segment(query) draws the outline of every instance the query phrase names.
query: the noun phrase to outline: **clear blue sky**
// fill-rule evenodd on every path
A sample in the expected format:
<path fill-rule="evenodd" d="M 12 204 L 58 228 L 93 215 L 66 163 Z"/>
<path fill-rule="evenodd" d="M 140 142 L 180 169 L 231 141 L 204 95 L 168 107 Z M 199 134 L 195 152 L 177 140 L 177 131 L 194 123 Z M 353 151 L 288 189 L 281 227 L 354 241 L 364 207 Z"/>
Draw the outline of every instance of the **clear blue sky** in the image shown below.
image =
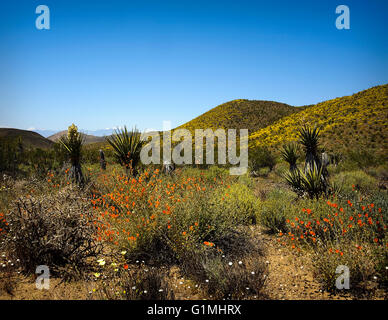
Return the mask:
<path fill-rule="evenodd" d="M 64 129 L 74 121 L 80 128 L 91 130 L 123 125 L 161 129 L 163 120 L 171 120 L 174 127 L 183 123 L 221 103 L 238 98 L 281 101 L 292 105 L 311 104 L 363 90 L 376 85 L 388 83 L 388 0 L 358 1 L 345 0 L 305 1 L 200 1 L 150 1 L 114 1 L 58 0 L 18 1 L 2 1 L 0 13 L 0 127 L 51 129 Z M 37 30 L 35 26 L 35 9 L 40 3 L 49 6 L 51 13 L 51 30 Z M 344 3 L 350 7 L 350 30 L 337 30 L 335 26 L 335 7 Z"/>

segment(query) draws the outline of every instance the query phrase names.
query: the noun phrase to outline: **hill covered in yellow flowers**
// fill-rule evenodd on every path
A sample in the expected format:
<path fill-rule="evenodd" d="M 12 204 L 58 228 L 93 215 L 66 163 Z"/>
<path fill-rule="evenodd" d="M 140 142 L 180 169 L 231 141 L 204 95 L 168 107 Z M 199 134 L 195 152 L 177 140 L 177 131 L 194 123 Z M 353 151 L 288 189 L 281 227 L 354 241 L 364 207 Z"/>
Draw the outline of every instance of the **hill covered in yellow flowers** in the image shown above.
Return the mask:
<path fill-rule="evenodd" d="M 382 155 L 387 154 L 388 146 L 388 83 L 365 90 L 352 95 L 325 101 L 309 107 L 297 113 L 293 113 L 278 120 L 265 128 L 261 128 L 250 135 L 250 146 L 278 146 L 290 141 L 297 140 L 297 131 L 303 124 L 307 124 L 311 126 L 318 126 L 321 130 L 321 139 L 322 145 L 327 151 L 343 153 L 354 150 L 371 150 Z"/>
<path fill-rule="evenodd" d="M 195 129 L 205 129 L 209 128 L 214 130 L 220 128 L 229 129 L 248 129 L 250 133 L 266 127 L 276 121 L 284 117 L 303 110 L 306 107 L 295 107 L 282 103 L 268 101 L 238 99 L 220 105 L 199 116 L 177 128 L 178 129 L 184 128 L 194 132 Z"/>

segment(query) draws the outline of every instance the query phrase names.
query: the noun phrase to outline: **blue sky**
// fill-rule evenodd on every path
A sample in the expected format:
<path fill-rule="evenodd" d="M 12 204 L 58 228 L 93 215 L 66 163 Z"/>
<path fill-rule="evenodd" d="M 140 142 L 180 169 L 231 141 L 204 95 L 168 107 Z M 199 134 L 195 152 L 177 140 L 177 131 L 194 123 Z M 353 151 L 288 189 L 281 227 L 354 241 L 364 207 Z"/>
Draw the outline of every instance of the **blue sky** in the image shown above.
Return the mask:
<path fill-rule="evenodd" d="M 186 122 L 221 103 L 238 98 L 279 101 L 298 106 L 352 94 L 376 85 L 388 83 L 388 2 L 383 0 L 365 1 L 296 1 L 184 1 L 132 1 L 41 0 L 37 1 L 12 1 L 2 2 L 0 14 L 0 127 L 51 129 L 64 129 L 74 121 L 82 129 L 94 130 L 124 125 L 145 128 L 161 129 L 163 120 L 171 120 L 174 127 Z M 35 29 L 35 9 L 40 3 L 50 7 L 51 30 Z M 350 30 L 337 30 L 335 26 L 336 15 L 335 9 L 341 3 L 350 7 Z"/>

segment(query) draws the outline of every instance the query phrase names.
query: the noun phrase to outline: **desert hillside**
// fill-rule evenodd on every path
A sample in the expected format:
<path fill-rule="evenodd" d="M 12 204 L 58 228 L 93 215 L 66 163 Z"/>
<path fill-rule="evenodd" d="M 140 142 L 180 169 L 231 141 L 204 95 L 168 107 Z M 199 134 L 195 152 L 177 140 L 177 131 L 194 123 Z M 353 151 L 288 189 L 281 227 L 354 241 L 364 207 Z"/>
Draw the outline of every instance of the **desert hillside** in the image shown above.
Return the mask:
<path fill-rule="evenodd" d="M 264 128 L 258 130 L 250 135 L 252 145 L 257 145 L 276 146 L 297 139 L 297 131 L 301 125 L 306 123 L 320 127 L 322 135 L 322 142 L 328 151 L 344 151 L 368 149 L 381 154 L 386 153 L 388 149 L 388 84 L 368 89 L 349 96 L 342 97 L 322 102 L 308 108 L 297 113 L 293 113 Z"/>
<path fill-rule="evenodd" d="M 188 129 L 192 131 L 196 129 L 205 129 L 209 128 L 214 129 L 222 128 L 241 129 L 248 129 L 250 133 L 266 127 L 276 121 L 284 117 L 298 112 L 304 109 L 304 107 L 298 108 L 282 103 L 269 101 L 238 99 L 220 105 L 184 124 L 179 127 Z"/>
<path fill-rule="evenodd" d="M 0 138 L 14 139 L 21 138 L 23 146 L 29 148 L 42 148 L 46 149 L 51 147 L 53 144 L 53 142 L 45 138 L 39 134 L 31 131 L 11 128 L 0 128 Z"/>

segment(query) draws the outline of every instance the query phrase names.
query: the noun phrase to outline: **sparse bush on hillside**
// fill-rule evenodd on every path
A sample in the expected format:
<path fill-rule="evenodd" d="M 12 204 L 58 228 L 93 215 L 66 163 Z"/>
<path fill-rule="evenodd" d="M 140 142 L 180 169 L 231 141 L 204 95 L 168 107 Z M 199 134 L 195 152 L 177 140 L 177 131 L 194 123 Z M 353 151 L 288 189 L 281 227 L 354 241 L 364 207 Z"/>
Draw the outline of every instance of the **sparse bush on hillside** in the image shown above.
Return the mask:
<path fill-rule="evenodd" d="M 384 156 L 378 155 L 374 152 L 370 150 L 364 149 L 360 150 L 353 150 L 346 154 L 346 160 L 351 163 L 356 165 L 358 169 L 362 169 L 367 168 L 371 166 L 375 166 L 383 163 L 387 160 Z"/>
<path fill-rule="evenodd" d="M 254 132 L 271 124 L 283 117 L 300 111 L 303 108 L 297 108 L 286 104 L 269 101 L 248 100 L 244 99 L 238 99 L 220 105 L 212 109 L 196 118 L 181 126 L 178 128 L 184 128 L 190 130 L 193 134 L 195 129 L 205 129 L 210 128 L 214 130 L 219 128 L 232 129 L 247 129 L 251 132 Z"/>
<path fill-rule="evenodd" d="M 21 160 L 21 154 L 22 152 L 21 147 L 20 140 L 16 138 L 15 139 L 9 138 L 8 139 L 4 138 L 0 138 L 0 172 L 4 172 L 15 173 L 18 167 L 18 164 Z"/>
<path fill-rule="evenodd" d="M 380 165 L 376 167 L 372 167 L 367 169 L 366 172 L 370 175 L 379 180 L 384 181 L 388 181 L 388 164 L 383 164 L 385 165 Z"/>

